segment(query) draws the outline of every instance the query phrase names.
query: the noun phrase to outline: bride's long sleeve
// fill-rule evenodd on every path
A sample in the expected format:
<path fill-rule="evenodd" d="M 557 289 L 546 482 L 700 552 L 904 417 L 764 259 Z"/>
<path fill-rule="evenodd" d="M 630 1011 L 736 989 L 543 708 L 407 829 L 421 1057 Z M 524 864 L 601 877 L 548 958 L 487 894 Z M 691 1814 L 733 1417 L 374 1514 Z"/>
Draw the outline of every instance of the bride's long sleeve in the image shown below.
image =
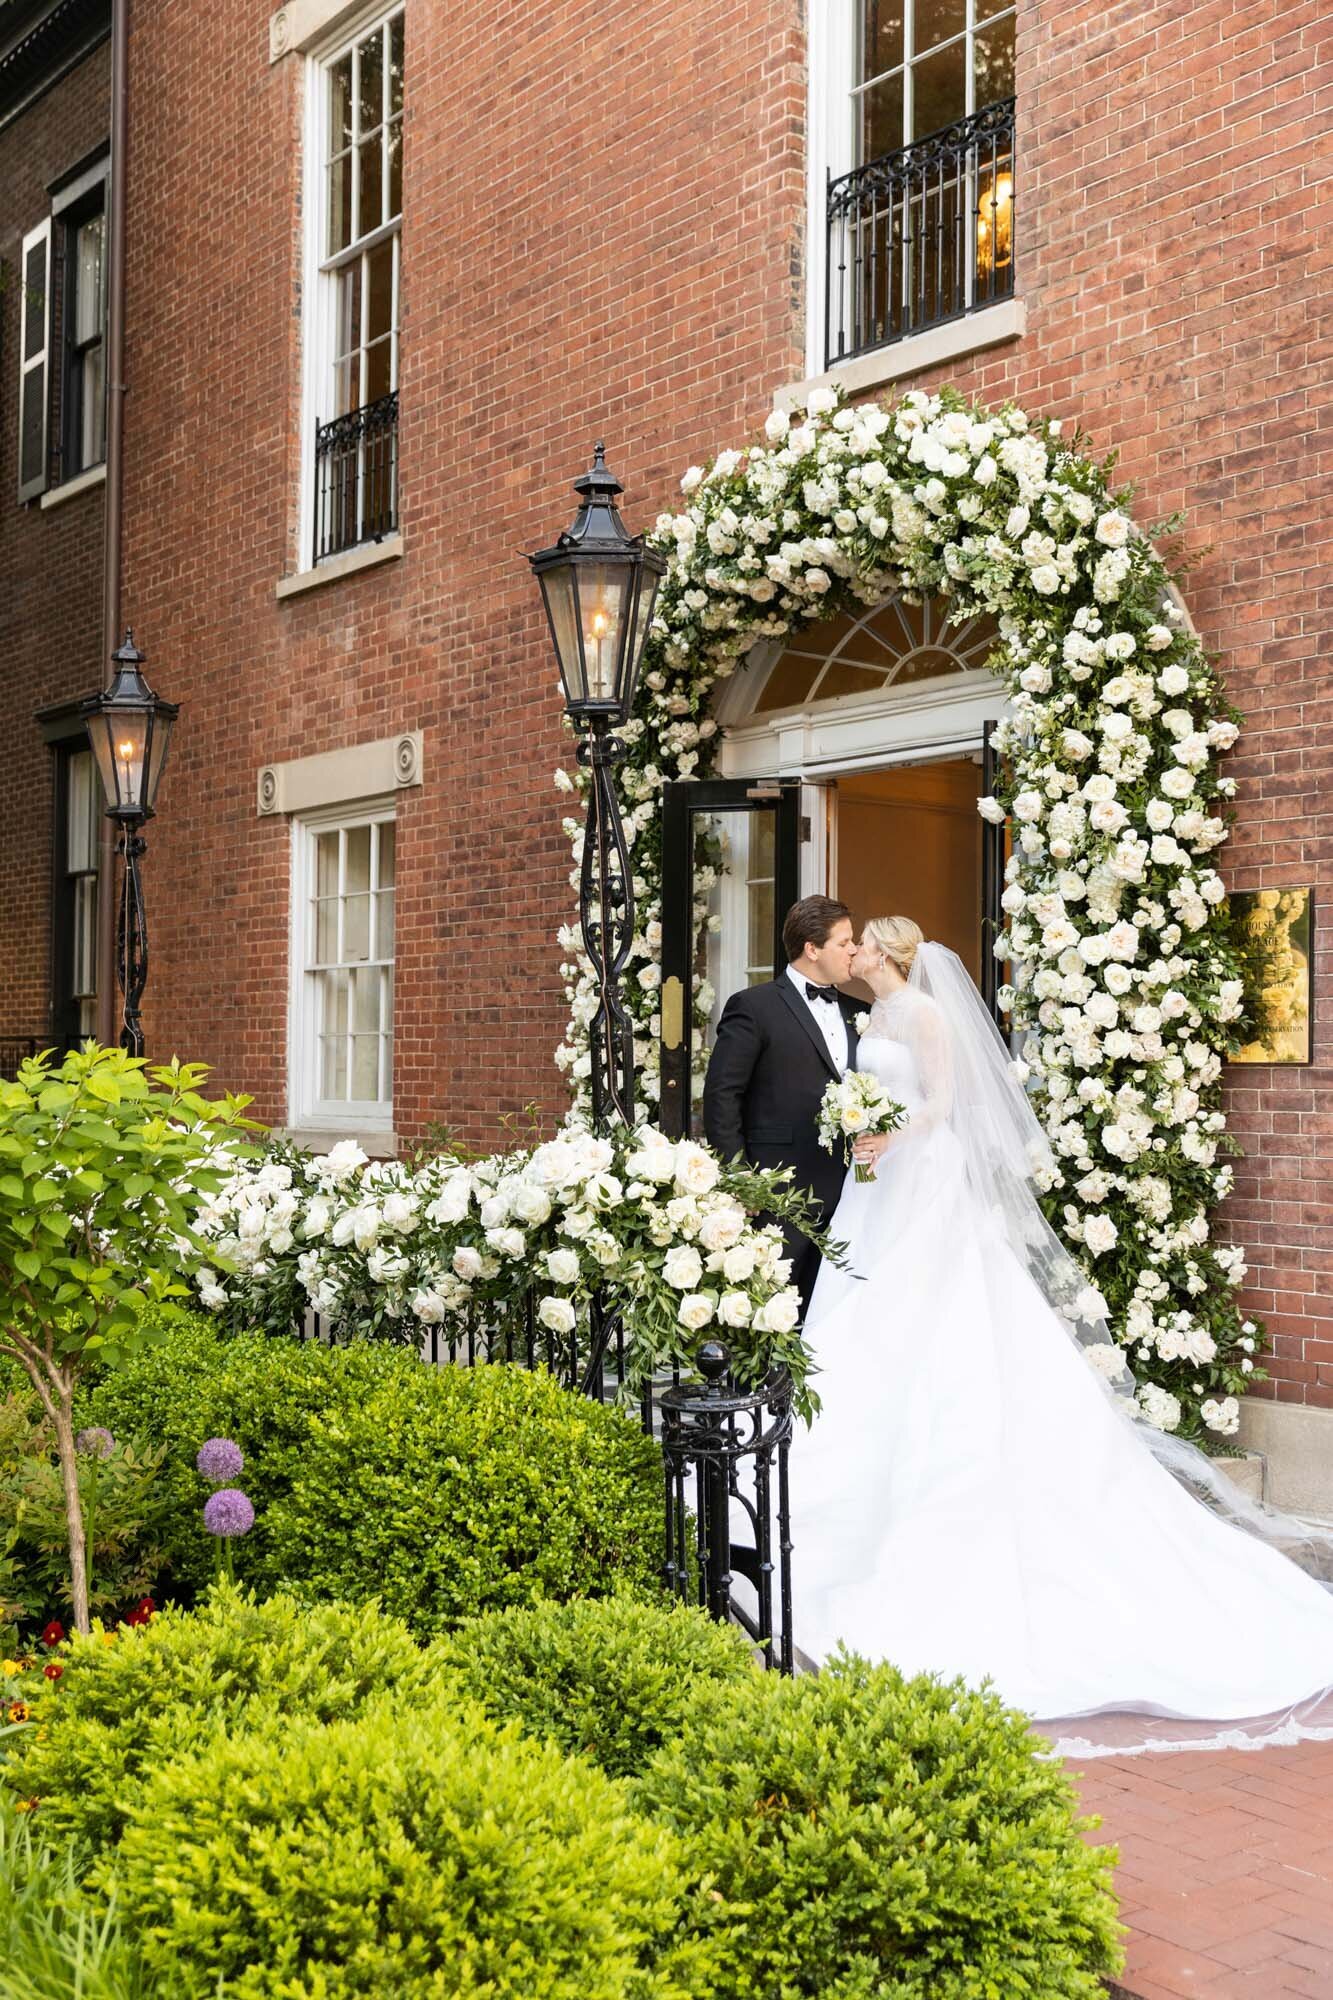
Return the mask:
<path fill-rule="evenodd" d="M 932 999 L 913 990 L 892 996 L 884 1012 L 893 1023 L 885 1028 L 894 1038 L 901 1039 L 911 1051 L 922 1093 L 922 1102 L 890 1138 L 886 1153 L 912 1138 L 920 1138 L 951 1117 L 954 1098 L 954 1076 L 946 1028 L 939 1008 Z M 871 1031 L 876 1025 L 876 1014 L 882 1002 L 872 1012 Z"/>

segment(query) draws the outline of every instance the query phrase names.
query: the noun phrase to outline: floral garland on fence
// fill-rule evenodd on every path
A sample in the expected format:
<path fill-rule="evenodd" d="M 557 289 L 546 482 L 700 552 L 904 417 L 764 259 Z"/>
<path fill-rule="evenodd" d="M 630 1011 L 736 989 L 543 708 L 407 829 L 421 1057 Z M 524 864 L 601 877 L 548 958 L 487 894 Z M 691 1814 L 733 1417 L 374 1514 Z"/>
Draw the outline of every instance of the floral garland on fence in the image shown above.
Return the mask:
<path fill-rule="evenodd" d="M 799 1310 L 779 1229 L 758 1214 L 799 1216 L 805 1203 L 771 1174 L 723 1166 L 707 1148 L 642 1126 L 604 1138 L 573 1129 L 542 1145 L 469 1162 L 444 1154 L 413 1165 L 369 1161 L 354 1140 L 316 1157 L 283 1147 L 238 1163 L 222 1187 L 203 1201 L 194 1229 L 215 1260 L 194 1278 L 202 1305 L 239 1325 L 288 1330 L 313 1308 L 342 1333 L 420 1343 L 426 1327 L 462 1321 L 471 1306 L 491 1306 L 493 1319 L 520 1308 L 533 1292 L 537 1324 L 558 1348 L 574 1334 L 596 1290 L 612 1310 L 633 1300 L 625 1319 L 625 1393 L 635 1393 L 673 1363 L 692 1369 L 699 1340 L 710 1333 L 726 1341 L 738 1379 L 756 1386 L 776 1367 L 790 1371 L 801 1413 L 812 1409 L 807 1352 L 798 1330 Z"/>
<path fill-rule="evenodd" d="M 1172 575 L 1100 465 L 1053 420 L 1037 424 L 1012 405 L 991 413 L 953 393 L 908 393 L 896 407 L 846 403 L 840 392 L 816 389 L 796 414 L 774 410 L 760 442 L 686 471 L 681 512 L 659 516 L 652 539 L 669 554 L 620 775 L 640 926 L 627 972 L 642 1093 L 649 1111 L 658 1094 L 661 845 L 659 793 L 666 780 L 708 774 L 718 748 L 709 695 L 756 641 L 901 593 L 911 601 L 946 594 L 958 618 L 994 617 L 1002 640 L 990 663 L 1007 685 L 1011 714 L 994 738 L 1007 770 L 982 815 L 1015 826 L 1004 900 L 1008 928 L 995 947 L 1018 977 L 1000 996 L 1027 1037 L 1021 1071 L 1053 1144 L 1061 1178 L 1046 1196 L 1049 1218 L 1097 1280 L 1135 1372 L 1144 1414 L 1160 1428 L 1212 1441 L 1232 1436 L 1263 1335 L 1236 1307 L 1244 1252 L 1213 1243 L 1211 1212 L 1232 1186 L 1219 1083 L 1223 1057 L 1234 1047 L 1244 1000 L 1219 877 L 1208 859 L 1229 828 L 1212 808 L 1235 792 L 1216 764 L 1237 738 L 1239 718 L 1171 594 Z M 575 927 L 560 930 L 571 1023 L 555 1060 L 572 1081 L 575 1121 L 588 1115 L 588 1027 L 597 999 Z M 705 1022 L 714 996 L 696 977 L 694 1011 Z M 581 857 L 582 821 L 566 819 L 576 868 Z M 585 780 L 560 771 L 558 787 L 578 794 Z"/>

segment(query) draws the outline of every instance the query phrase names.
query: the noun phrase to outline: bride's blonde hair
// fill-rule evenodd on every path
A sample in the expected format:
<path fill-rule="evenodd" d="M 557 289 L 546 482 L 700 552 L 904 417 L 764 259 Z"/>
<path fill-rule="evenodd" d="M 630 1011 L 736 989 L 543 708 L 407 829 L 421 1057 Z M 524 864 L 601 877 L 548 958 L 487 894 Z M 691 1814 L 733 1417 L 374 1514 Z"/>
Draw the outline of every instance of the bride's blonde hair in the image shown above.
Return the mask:
<path fill-rule="evenodd" d="M 899 916 L 869 919 L 864 926 L 865 934 L 875 947 L 896 965 L 905 978 L 909 976 L 918 948 L 925 939 L 920 927 L 911 919 Z"/>

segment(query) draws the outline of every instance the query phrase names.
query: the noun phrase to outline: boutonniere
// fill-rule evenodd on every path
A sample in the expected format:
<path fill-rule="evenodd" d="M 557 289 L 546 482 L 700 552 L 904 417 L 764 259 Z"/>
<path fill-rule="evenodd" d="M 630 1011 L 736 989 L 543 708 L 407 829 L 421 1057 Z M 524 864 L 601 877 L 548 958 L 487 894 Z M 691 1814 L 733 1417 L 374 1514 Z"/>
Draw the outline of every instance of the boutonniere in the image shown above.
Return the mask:
<path fill-rule="evenodd" d="M 854 1017 L 854 1024 L 859 1035 L 863 1034 L 868 1029 L 870 1022 L 870 1013 L 861 1009 Z"/>

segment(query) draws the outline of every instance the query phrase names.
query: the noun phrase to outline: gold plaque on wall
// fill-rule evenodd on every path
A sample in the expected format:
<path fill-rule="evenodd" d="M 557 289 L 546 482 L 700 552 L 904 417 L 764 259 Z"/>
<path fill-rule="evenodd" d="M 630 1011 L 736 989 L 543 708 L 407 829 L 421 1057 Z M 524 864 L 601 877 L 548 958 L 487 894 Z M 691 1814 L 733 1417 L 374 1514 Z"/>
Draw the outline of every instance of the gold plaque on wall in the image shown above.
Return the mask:
<path fill-rule="evenodd" d="M 1312 1061 L 1313 892 L 1303 887 L 1234 891 L 1229 898 L 1233 942 L 1239 956 L 1245 985 L 1246 1041 L 1231 1061 L 1249 1064 L 1306 1064 Z"/>

